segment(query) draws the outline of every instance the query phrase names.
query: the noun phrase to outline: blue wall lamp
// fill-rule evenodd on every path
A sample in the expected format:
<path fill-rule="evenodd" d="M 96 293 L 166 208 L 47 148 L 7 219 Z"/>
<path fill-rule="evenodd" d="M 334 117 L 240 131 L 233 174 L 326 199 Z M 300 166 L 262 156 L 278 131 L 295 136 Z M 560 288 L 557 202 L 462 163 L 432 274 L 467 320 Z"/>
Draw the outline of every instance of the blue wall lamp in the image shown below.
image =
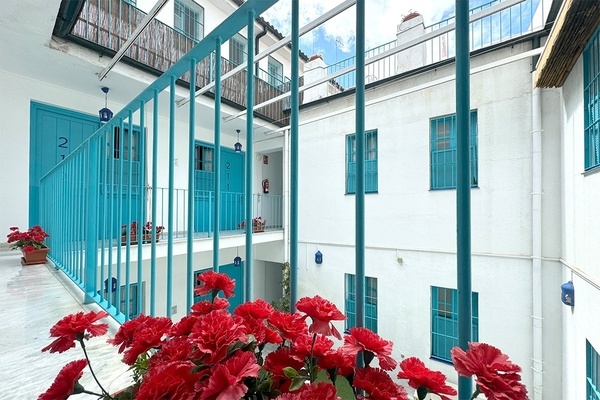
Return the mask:
<path fill-rule="evenodd" d="M 574 286 L 571 280 L 561 285 L 561 300 L 565 305 L 570 306 L 574 306 Z"/>
<path fill-rule="evenodd" d="M 241 152 L 242 150 L 242 145 L 240 142 L 240 131 L 238 128 L 236 131 L 238 136 L 237 141 L 234 145 L 234 151 L 237 152 Z"/>
<path fill-rule="evenodd" d="M 107 87 L 103 87 L 100 89 L 104 92 L 105 96 L 105 107 L 99 110 L 99 117 L 101 122 L 107 122 L 113 117 L 113 113 L 107 106 L 107 93 L 109 92 L 109 88 Z"/>
<path fill-rule="evenodd" d="M 322 264 L 323 260 L 323 255 L 318 249 L 317 252 L 315 254 L 315 263 L 318 264 Z"/>
<path fill-rule="evenodd" d="M 236 267 L 240 267 L 242 262 L 242 260 L 238 253 L 238 248 L 236 248 L 236 257 L 234 259 L 234 266 Z"/>

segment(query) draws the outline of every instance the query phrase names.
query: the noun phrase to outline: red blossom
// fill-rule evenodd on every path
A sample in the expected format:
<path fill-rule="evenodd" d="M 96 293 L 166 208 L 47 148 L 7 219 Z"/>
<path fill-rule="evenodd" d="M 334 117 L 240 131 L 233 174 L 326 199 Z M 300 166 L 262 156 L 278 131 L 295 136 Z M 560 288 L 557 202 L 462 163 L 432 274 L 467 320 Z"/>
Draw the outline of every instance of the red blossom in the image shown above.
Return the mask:
<path fill-rule="evenodd" d="M 267 320 L 268 324 L 278 331 L 284 340 L 295 341 L 298 336 L 308 334 L 308 329 L 303 316 L 297 313 L 293 314 L 285 313 L 276 310 Z"/>
<path fill-rule="evenodd" d="M 263 320 L 267 318 L 273 314 L 274 310 L 273 306 L 262 299 L 257 299 L 256 301 L 250 302 L 250 301 L 239 305 L 234 311 L 234 314 L 245 318 L 247 317 L 259 320 Z"/>
<path fill-rule="evenodd" d="M 311 298 L 307 297 L 301 298 L 296 304 L 296 309 L 304 313 L 312 319 L 312 323 L 309 327 L 309 332 L 318 333 L 326 335 L 333 335 L 339 339 L 343 338 L 339 332 L 330 321 L 345 320 L 346 318 L 333 303 L 317 295 Z"/>
<path fill-rule="evenodd" d="M 150 359 L 149 370 L 153 370 L 158 366 L 177 361 L 185 361 L 189 359 L 193 351 L 193 344 L 187 337 L 178 337 L 165 341 L 162 345 L 160 351 L 154 354 Z"/>
<path fill-rule="evenodd" d="M 320 382 L 318 383 L 313 383 L 309 385 L 305 385 L 299 390 L 292 392 L 283 394 L 275 399 L 278 400 L 338 400 L 336 388 L 331 383 L 325 382 Z"/>
<path fill-rule="evenodd" d="M 201 373 L 193 373 L 194 364 L 189 361 L 178 361 L 160 365 L 154 373 L 145 375 L 140 387 L 136 398 L 148 400 L 179 399 L 177 400 L 193 400 L 200 399 L 194 388 L 197 381 L 202 375 Z"/>
<path fill-rule="evenodd" d="M 252 353 L 238 351 L 224 363 L 216 365 L 211 372 L 208 384 L 202 392 L 201 400 L 234 399 L 241 399 L 249 389 L 243 382 L 243 379 L 247 377 L 258 377 L 260 368 L 255 357 Z"/>
<path fill-rule="evenodd" d="M 297 371 L 304 366 L 304 360 L 296 355 L 293 354 L 289 348 L 285 347 L 268 354 L 265 359 L 264 365 L 264 369 L 277 377 L 286 377 L 282 370 L 287 367 L 292 367 Z"/>
<path fill-rule="evenodd" d="M 393 343 L 383 339 L 375 333 L 366 328 L 359 327 L 355 327 L 348 330 L 350 334 L 345 336 L 344 341 L 344 345 L 341 347 L 342 351 L 348 354 L 355 355 L 360 351 L 364 351 L 372 353 L 378 358 L 380 367 L 385 370 L 389 371 L 395 369 L 396 365 L 396 361 L 391 356 Z"/>
<path fill-rule="evenodd" d="M 42 351 L 48 350 L 52 353 L 57 352 L 61 353 L 75 346 L 75 340 L 80 341 L 84 339 L 88 339 L 93 336 L 99 336 L 105 334 L 108 330 L 108 324 L 103 323 L 99 324 L 93 324 L 97 321 L 108 316 L 108 313 L 103 311 L 97 312 L 91 311 L 87 313 L 81 312 L 68 315 L 57 322 L 50 330 L 50 336 L 58 338 L 49 345 L 43 348 Z"/>
<path fill-rule="evenodd" d="M 337 350 L 327 352 L 323 356 L 319 357 L 318 362 L 319 367 L 324 369 L 331 370 L 337 368 L 337 375 L 344 376 L 346 377 L 352 374 L 356 365 L 356 357 L 342 352 L 341 349 L 335 349 Z"/>
<path fill-rule="evenodd" d="M 321 335 L 316 335 L 313 347 L 313 336 L 307 335 L 301 335 L 294 341 L 292 345 L 292 349 L 294 353 L 303 358 L 308 357 L 310 353 L 312 348 L 313 353 L 313 357 L 320 357 L 327 353 L 333 348 L 334 342 L 325 336 Z"/>
<path fill-rule="evenodd" d="M 70 362 L 63 367 L 60 371 L 49 389 L 38 397 L 38 400 L 64 400 L 74 393 L 76 383 L 83 375 L 83 370 L 87 365 L 87 361 L 83 359 Z"/>
<path fill-rule="evenodd" d="M 484 343 L 469 343 L 469 348 L 466 352 L 458 347 L 454 347 L 451 351 L 451 355 L 454 363 L 455 368 L 459 375 L 467 377 L 476 376 L 476 380 L 477 388 L 485 395 L 488 400 L 528 400 L 526 387 L 520 382 L 521 378 L 520 373 L 522 368 L 508 360 L 508 356 L 495 347 Z"/>
<path fill-rule="evenodd" d="M 446 384 L 446 377 L 442 372 L 429 370 L 422 361 L 415 357 L 411 357 L 403 360 L 400 364 L 401 370 L 398 375 L 398 378 L 403 379 L 408 379 L 408 384 L 415 389 L 422 388 L 426 389 L 426 392 L 437 394 L 442 400 L 450 400 L 450 398 L 443 395 L 451 395 L 453 396 L 457 394 L 456 390 Z"/>
<path fill-rule="evenodd" d="M 168 335 L 172 337 L 187 336 L 191 333 L 193 327 L 199 320 L 203 316 L 199 315 L 193 314 L 188 316 L 184 316 L 181 320 L 173 325 L 168 333 Z"/>
<path fill-rule="evenodd" d="M 396 384 L 386 372 L 379 368 L 365 367 L 357 370 L 353 382 L 355 388 L 363 390 L 369 395 L 368 400 L 409 400 L 409 397 L 404 388 Z"/>
<path fill-rule="evenodd" d="M 10 232 L 7 236 L 7 242 L 12 244 L 12 249 L 20 249 L 25 252 L 28 252 L 45 247 L 44 241 L 49 235 L 38 225 L 29 228 L 26 232 L 21 232 L 18 227 L 10 227 Z"/>
<path fill-rule="evenodd" d="M 235 280 L 230 278 L 227 274 L 215 272 L 211 270 L 198 275 L 198 282 L 202 282 L 203 284 L 194 288 L 195 294 L 203 296 L 211 293 L 215 298 L 219 291 L 223 291 L 225 297 L 228 298 L 234 295 Z"/>
<path fill-rule="evenodd" d="M 166 317 L 157 317 L 147 316 L 142 314 L 136 318 L 126 322 L 122 325 L 113 339 L 109 339 L 108 342 L 116 346 L 120 346 L 118 352 L 123 354 L 123 361 L 129 365 L 133 365 L 137 359 L 138 356 L 152 348 L 158 347 L 163 341 L 163 337 L 170 329 L 172 325 L 171 319 Z"/>
<path fill-rule="evenodd" d="M 206 364 L 211 365 L 219 362 L 224 359 L 227 354 L 227 350 L 229 345 L 239 341 L 247 341 L 246 330 L 247 330 L 241 318 L 236 316 L 232 316 L 225 310 L 215 310 L 199 319 L 193 327 L 189 337 L 194 343 L 200 352 L 206 356 L 202 361 Z"/>
<path fill-rule="evenodd" d="M 198 316 L 207 314 L 211 311 L 221 309 L 227 309 L 230 305 L 229 301 L 225 299 L 219 297 L 215 297 L 214 301 L 212 302 L 208 300 L 201 301 L 191 306 L 191 315 Z"/>
<path fill-rule="evenodd" d="M 261 344 L 269 343 L 276 344 L 282 344 L 283 340 L 277 331 L 273 330 L 266 326 L 265 322 L 262 320 L 258 320 L 248 317 L 244 319 L 244 323 L 247 328 L 247 333 L 252 334 L 258 343 Z"/>

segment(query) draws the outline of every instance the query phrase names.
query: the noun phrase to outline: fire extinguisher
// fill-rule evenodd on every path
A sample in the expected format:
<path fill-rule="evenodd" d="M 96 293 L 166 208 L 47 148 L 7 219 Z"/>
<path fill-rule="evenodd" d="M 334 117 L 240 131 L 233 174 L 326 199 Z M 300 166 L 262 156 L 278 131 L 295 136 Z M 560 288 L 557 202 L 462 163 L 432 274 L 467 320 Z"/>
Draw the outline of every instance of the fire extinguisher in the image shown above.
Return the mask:
<path fill-rule="evenodd" d="M 268 179 L 264 179 L 262 182 L 263 193 L 269 194 L 269 181 Z"/>

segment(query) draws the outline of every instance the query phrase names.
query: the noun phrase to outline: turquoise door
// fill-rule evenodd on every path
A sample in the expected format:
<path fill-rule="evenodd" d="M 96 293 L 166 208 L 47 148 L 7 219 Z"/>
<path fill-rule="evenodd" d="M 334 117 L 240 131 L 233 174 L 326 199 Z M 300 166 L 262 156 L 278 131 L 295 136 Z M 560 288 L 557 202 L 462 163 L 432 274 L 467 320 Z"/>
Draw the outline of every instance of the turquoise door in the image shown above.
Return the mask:
<path fill-rule="evenodd" d="M 222 153 L 221 172 L 221 188 L 222 192 L 221 199 L 221 230 L 224 231 L 240 229 L 238 227 L 244 219 L 245 204 L 244 199 L 244 154 L 235 152 L 229 149 L 223 149 Z"/>
<path fill-rule="evenodd" d="M 239 305 L 243 303 L 244 275 L 243 273 L 244 269 L 244 262 L 242 262 L 241 266 L 237 267 L 232 264 L 224 265 L 220 266 L 220 273 L 226 273 L 230 278 L 235 280 L 235 285 L 234 296 L 228 299 L 230 305 L 227 311 L 232 312 Z M 205 296 L 194 296 L 194 303 L 205 300 L 210 300 L 210 295 Z M 210 269 L 205 269 L 194 272 L 194 284 L 197 285 L 197 276 L 202 273 L 207 271 Z M 224 297 L 222 292 L 220 292 L 218 297 Z"/>
<path fill-rule="evenodd" d="M 31 102 L 30 115 L 30 139 L 31 139 L 29 164 L 30 170 L 29 195 L 29 226 L 39 224 L 39 183 L 41 178 L 95 132 L 100 128 L 99 117 L 35 102 Z"/>

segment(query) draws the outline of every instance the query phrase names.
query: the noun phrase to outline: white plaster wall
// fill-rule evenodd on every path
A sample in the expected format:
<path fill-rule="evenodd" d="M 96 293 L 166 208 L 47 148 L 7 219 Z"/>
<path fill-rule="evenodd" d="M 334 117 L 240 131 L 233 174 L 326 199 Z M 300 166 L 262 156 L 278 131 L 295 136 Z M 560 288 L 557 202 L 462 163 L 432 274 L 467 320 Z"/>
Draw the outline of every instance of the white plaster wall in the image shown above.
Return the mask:
<path fill-rule="evenodd" d="M 600 195 L 600 173 L 596 172 L 584 173 L 584 121 L 583 64 L 581 56 L 562 87 L 562 138 L 563 156 L 562 160 L 563 206 L 562 218 L 563 222 L 563 240 L 562 257 L 569 268 L 564 267 L 562 277 L 564 282 L 572 279 L 575 289 L 575 308 L 563 307 L 563 346 L 562 351 L 564 363 L 563 375 L 564 383 L 563 398 L 585 398 L 585 376 L 586 372 L 585 339 L 589 340 L 598 352 L 600 349 L 600 320 L 597 313 L 600 302 L 600 244 L 600 212 L 598 206 Z M 580 277 L 585 276 L 587 281 Z"/>

